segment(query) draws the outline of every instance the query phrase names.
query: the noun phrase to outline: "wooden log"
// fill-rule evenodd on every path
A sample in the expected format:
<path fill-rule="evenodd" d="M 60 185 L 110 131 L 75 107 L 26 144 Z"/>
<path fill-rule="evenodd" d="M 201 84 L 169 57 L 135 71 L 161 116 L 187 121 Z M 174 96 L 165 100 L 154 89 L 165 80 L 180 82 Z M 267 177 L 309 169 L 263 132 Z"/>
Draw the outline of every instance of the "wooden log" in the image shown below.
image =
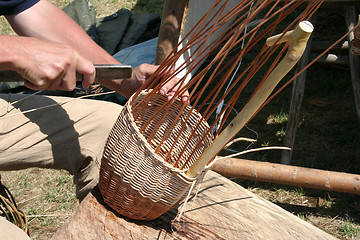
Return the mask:
<path fill-rule="evenodd" d="M 184 214 L 180 222 L 174 219 L 183 205 L 166 213 L 158 219 L 151 221 L 136 221 L 123 218 L 104 205 L 96 188 L 81 203 L 69 221 L 53 236 L 53 240 L 81 240 L 85 239 L 89 240 L 138 239 L 251 239 L 318 239 L 335 239 L 334 237 L 272 203 L 259 197 L 228 179 L 210 170 L 206 175 L 197 196 L 191 195 L 191 201 L 186 205 Z"/>
<path fill-rule="evenodd" d="M 224 158 L 218 160 L 213 164 L 212 169 L 224 176 L 257 181 L 269 182 L 283 184 L 293 186 L 305 187 L 309 188 L 348 193 L 360 195 L 360 175 L 315 169 L 271 163 L 232 158 Z"/>

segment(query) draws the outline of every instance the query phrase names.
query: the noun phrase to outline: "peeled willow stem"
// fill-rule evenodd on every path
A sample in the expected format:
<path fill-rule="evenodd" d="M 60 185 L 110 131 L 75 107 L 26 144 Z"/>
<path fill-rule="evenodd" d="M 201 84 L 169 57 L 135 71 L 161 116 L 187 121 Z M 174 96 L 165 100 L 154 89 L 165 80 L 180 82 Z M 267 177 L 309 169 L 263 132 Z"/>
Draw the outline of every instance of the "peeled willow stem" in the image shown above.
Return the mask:
<path fill-rule="evenodd" d="M 221 133 L 207 149 L 203 152 L 195 163 L 191 166 L 187 172 L 188 177 L 196 177 L 205 167 L 221 150 L 245 125 L 254 115 L 269 96 L 276 86 L 282 79 L 295 65 L 301 57 L 305 50 L 307 42 L 313 30 L 313 27 L 311 23 L 307 21 L 302 21 L 292 33 L 288 34 L 280 34 L 269 39 L 270 44 L 288 41 L 289 43 L 289 48 L 285 57 L 273 71 L 265 80 L 257 91 L 241 111 Z"/>

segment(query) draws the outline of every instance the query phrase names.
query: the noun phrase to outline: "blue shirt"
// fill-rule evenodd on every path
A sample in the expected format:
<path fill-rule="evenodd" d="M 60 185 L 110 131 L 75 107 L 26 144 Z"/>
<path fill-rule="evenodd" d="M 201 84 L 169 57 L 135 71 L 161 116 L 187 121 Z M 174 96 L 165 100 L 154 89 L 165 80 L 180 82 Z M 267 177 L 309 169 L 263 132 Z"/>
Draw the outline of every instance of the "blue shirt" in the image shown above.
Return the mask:
<path fill-rule="evenodd" d="M 29 8 L 38 2 L 40 0 L 0 0 L 0 15 L 10 15 L 19 13 Z"/>

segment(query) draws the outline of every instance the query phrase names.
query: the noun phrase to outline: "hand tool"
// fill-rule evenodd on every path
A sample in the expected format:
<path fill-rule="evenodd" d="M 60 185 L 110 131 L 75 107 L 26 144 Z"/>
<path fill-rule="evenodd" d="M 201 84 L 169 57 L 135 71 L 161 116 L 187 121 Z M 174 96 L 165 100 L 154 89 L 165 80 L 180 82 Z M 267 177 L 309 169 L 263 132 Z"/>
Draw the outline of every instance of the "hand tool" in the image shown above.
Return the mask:
<path fill-rule="evenodd" d="M 96 74 L 95 78 L 95 82 L 100 80 L 110 80 L 117 79 L 130 78 L 132 74 L 132 70 L 131 66 L 127 65 L 117 64 L 95 64 Z M 0 82 L 12 82 L 27 81 L 21 75 L 14 71 L 8 70 L 4 70 L 6 71 L 0 71 Z M 83 77 L 83 75 L 79 73 L 76 73 L 76 80 L 78 81 L 82 81 Z"/>

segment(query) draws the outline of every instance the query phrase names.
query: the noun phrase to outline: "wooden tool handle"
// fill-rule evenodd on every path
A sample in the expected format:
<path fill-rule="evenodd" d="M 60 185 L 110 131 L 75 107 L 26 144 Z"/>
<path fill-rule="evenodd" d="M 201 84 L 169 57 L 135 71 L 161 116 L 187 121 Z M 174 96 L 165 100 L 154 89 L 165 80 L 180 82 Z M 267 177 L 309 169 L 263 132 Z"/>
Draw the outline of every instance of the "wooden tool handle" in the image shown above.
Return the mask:
<path fill-rule="evenodd" d="M 131 78 L 132 72 L 131 66 L 118 64 L 114 65 L 115 64 L 94 64 L 96 71 L 95 81 L 119 79 L 127 78 Z M 14 71 L 6 70 L 4 71 L 0 71 L 0 82 L 20 82 L 27 81 L 21 75 Z M 78 81 L 82 81 L 83 77 L 83 75 L 79 73 L 76 73 L 76 80 Z"/>

